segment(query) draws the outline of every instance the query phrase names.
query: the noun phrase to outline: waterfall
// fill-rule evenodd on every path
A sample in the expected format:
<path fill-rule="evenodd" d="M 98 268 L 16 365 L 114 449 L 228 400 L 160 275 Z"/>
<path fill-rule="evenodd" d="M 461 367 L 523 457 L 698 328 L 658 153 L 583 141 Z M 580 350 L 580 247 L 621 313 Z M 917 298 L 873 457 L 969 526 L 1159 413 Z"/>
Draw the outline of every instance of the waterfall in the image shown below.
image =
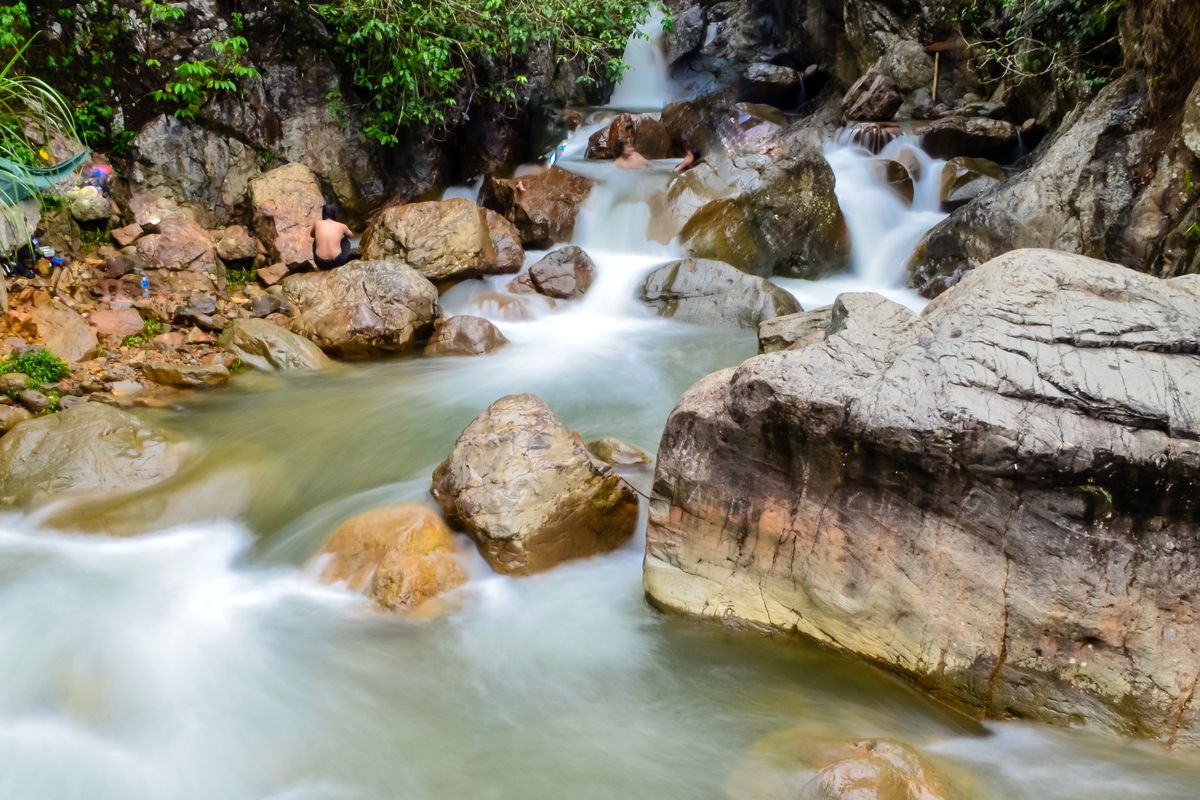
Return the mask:
<path fill-rule="evenodd" d="M 647 19 L 640 25 L 624 51 L 624 60 L 628 66 L 625 74 L 613 93 L 609 105 L 614 108 L 630 111 L 658 111 L 674 99 L 675 89 L 669 77 L 669 71 L 662 43 L 664 14 L 657 6 Z"/>

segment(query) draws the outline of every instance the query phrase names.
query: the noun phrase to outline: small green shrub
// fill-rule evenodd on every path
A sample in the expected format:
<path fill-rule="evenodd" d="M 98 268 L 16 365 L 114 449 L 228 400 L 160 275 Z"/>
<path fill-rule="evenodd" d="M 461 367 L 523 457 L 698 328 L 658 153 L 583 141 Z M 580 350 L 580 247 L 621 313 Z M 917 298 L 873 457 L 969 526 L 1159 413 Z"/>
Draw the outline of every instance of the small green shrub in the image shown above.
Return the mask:
<path fill-rule="evenodd" d="M 213 57 L 186 61 L 176 66 L 172 80 L 168 81 L 164 89 L 153 92 L 152 96 L 156 101 L 174 106 L 174 116 L 193 120 L 208 101 L 220 92 L 241 93 L 243 81 L 259 76 L 257 69 L 241 63 L 249 47 L 248 40 L 242 36 L 234 36 L 227 39 L 210 42 Z"/>
<path fill-rule="evenodd" d="M 63 360 L 47 350 L 36 350 L 17 355 L 10 355 L 0 362 L 0 375 L 15 372 L 25 374 L 31 383 L 38 386 L 55 383 L 69 376 L 71 372 L 69 365 Z"/>
<path fill-rule="evenodd" d="M 234 290 L 256 281 L 257 277 L 255 270 L 253 266 L 248 266 L 244 267 L 226 267 L 226 273 L 227 283 L 230 290 Z"/>
<path fill-rule="evenodd" d="M 144 317 L 143 322 L 143 328 L 141 332 L 124 337 L 121 342 L 121 347 L 137 347 L 151 340 L 163 332 L 163 327 L 161 322 L 155 317 Z"/>

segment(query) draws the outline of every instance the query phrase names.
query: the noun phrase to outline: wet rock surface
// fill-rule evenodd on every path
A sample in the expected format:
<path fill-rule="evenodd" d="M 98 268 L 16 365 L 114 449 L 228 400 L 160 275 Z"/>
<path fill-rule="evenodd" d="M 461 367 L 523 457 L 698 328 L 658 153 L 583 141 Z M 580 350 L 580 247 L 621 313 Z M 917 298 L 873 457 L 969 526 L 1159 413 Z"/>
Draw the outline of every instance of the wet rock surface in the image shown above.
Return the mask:
<path fill-rule="evenodd" d="M 1200 394 L 1200 298 L 1183 287 L 1102 262 L 1052 251 L 1026 250 L 1008 254 L 975 271 L 917 317 L 879 297 L 843 296 L 835 306 L 823 342 L 757 357 L 699 381 L 670 416 L 660 447 L 648 534 L 645 586 L 652 601 L 665 608 L 796 632 L 897 669 L 935 693 L 981 714 L 1070 721 L 1081 718 L 1174 745 L 1200 745 L 1200 717 L 1193 706 L 1200 647 L 1191 595 L 1200 564 L 1192 483 L 1200 469 L 1199 427 L 1192 399 Z"/>
<path fill-rule="evenodd" d="M 151 426 L 132 414 L 103 404 L 87 403 L 60 413 L 25 422 L 0 438 L 0 505 L 28 506 L 53 496 L 132 489 L 149 486 L 175 473 L 189 457 L 192 448 L 174 434 Z"/>
<path fill-rule="evenodd" d="M 327 368 L 332 362 L 317 345 L 305 338 L 266 320 L 245 319 L 232 321 L 223 331 L 219 340 L 222 347 L 239 358 L 246 366 L 263 371 L 316 370 Z"/>
<path fill-rule="evenodd" d="M 310 264 L 313 256 L 312 226 L 320 217 L 324 199 L 318 180 L 309 168 L 301 164 L 289 164 L 274 169 L 251 181 L 249 187 L 255 231 L 268 246 L 273 260 L 295 268 Z"/>
<path fill-rule="evenodd" d="M 576 299 L 582 296 L 591 285 L 596 273 L 596 266 L 587 253 L 577 246 L 569 246 L 552 251 L 531 266 L 528 272 L 529 279 L 534 290 L 545 296 L 562 299 Z"/>
<path fill-rule="evenodd" d="M 522 244 L 530 248 L 548 248 L 556 243 L 570 240 L 579 208 L 591 190 L 593 181 L 553 167 L 539 174 L 510 179 L 493 178 L 485 182 L 480 204 L 495 211 L 510 221 L 520 233 Z"/>
<path fill-rule="evenodd" d="M 356 261 L 330 271 L 291 275 L 282 281 L 284 294 L 297 311 L 292 323 L 293 331 L 314 342 L 328 354 L 348 358 L 359 358 L 407 351 L 430 333 L 438 311 L 438 294 L 436 288 L 414 269 L 400 261 L 379 260 L 375 261 Z"/>
<path fill-rule="evenodd" d="M 715 260 L 685 259 L 658 268 L 647 277 L 642 290 L 642 299 L 662 316 L 693 323 L 720 326 L 755 328 L 766 319 L 799 312 L 801 307 L 790 294 L 762 278 L 744 273 L 727 264 Z"/>
<path fill-rule="evenodd" d="M 448 458 L 434 471 L 432 493 L 452 523 L 469 532 L 492 568 L 502 573 L 524 574 L 546 570 L 564 561 L 610 551 L 627 541 L 634 532 L 638 506 L 636 495 L 617 475 L 593 459 L 576 433 L 568 429 L 543 402 L 530 394 L 505 396 L 491 405 L 462 432 Z"/>
<path fill-rule="evenodd" d="M 465 198 L 394 206 L 383 210 L 372 222 L 363 236 L 362 247 L 363 257 L 367 259 L 400 259 L 432 281 L 460 280 L 481 275 L 515 271 L 512 266 L 513 255 L 508 253 L 504 267 L 500 267 L 484 210 Z"/>
<path fill-rule="evenodd" d="M 423 606 L 436 597 L 465 583 L 468 576 L 459 558 L 453 534 L 435 511 L 415 503 L 375 509 L 355 516 L 341 523 L 330 535 L 316 557 L 323 562 L 321 580 L 328 583 L 341 583 L 372 598 L 384 609 L 406 613 L 419 612 Z"/>
<path fill-rule="evenodd" d="M 427 355 L 437 356 L 456 355 L 460 356 L 473 355 L 480 355 L 491 352 L 508 343 L 508 339 L 489 321 L 480 317 L 460 315 L 439 320 L 435 323 L 433 332 L 423 351 Z"/>

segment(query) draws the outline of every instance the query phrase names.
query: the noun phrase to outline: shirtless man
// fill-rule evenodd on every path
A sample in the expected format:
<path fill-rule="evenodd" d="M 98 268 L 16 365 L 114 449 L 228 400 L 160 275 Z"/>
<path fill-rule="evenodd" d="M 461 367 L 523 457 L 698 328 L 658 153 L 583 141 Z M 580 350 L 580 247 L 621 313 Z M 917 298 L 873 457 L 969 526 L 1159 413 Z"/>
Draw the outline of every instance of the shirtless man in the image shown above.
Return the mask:
<path fill-rule="evenodd" d="M 350 240 L 353 234 L 347 226 L 337 221 L 337 205 L 329 204 L 322 208 L 322 219 L 316 222 L 313 229 L 313 258 L 318 269 L 327 270 L 342 266 L 350 260 L 351 252 Z"/>
<path fill-rule="evenodd" d="M 651 165 L 649 160 L 639 153 L 632 142 L 618 141 L 615 148 L 616 157 L 613 165 L 619 169 L 630 170 L 645 169 Z"/>

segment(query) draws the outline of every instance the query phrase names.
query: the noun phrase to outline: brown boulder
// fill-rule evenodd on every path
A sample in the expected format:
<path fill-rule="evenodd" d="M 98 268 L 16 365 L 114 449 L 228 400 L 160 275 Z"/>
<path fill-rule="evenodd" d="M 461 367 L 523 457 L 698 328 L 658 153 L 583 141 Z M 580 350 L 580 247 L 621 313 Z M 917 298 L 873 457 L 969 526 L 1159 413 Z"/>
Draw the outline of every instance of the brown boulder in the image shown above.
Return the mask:
<path fill-rule="evenodd" d="M 588 159 L 615 159 L 617 143 L 623 141 L 627 142 L 632 141 L 637 150 L 648 159 L 664 158 L 670 155 L 672 139 L 671 133 L 661 122 L 649 116 L 634 116 L 627 114 L 621 114 L 615 118 L 609 126 L 593 134 L 589 140 L 586 155 Z"/>
<path fill-rule="evenodd" d="M 434 356 L 463 355 L 478 355 L 492 352 L 508 342 L 501 332 L 488 320 L 473 316 L 460 315 L 438 320 L 435 324 L 433 332 L 424 350 L 424 354 Z"/>
<path fill-rule="evenodd" d="M 432 281 L 458 280 L 504 271 L 511 271 L 510 267 L 500 270 L 484 211 L 469 200 L 458 198 L 444 201 L 430 201 L 387 207 L 375 217 L 363 235 L 362 252 L 365 259 L 400 259 Z"/>
<path fill-rule="evenodd" d="M 140 333 L 144 326 L 144 321 L 137 309 L 127 308 L 125 309 L 102 309 L 91 312 L 89 316 L 89 322 L 98 335 L 122 338 Z"/>
<path fill-rule="evenodd" d="M 80 314 L 44 290 L 39 289 L 15 299 L 5 320 L 9 331 L 34 344 L 40 344 L 55 355 L 71 363 L 86 360 L 94 355 L 99 344 L 96 334 Z"/>
<path fill-rule="evenodd" d="M 515 225 L 520 234 L 523 245 L 527 247 L 546 249 L 555 243 L 569 240 L 573 232 L 577 213 L 592 188 L 593 181 L 555 167 L 535 175 L 509 179 L 490 178 L 485 183 L 481 200 L 484 205 L 499 213 Z"/>
<path fill-rule="evenodd" d="M 933 157 L 946 159 L 961 156 L 1007 161 L 1016 153 L 1019 143 L 1019 129 L 1010 122 L 984 117 L 947 117 L 917 125 L 913 131 L 921 136 L 922 147 Z"/>
<path fill-rule="evenodd" d="M 171 362 L 146 363 L 142 369 L 147 379 L 157 384 L 179 388 L 199 388 L 216 386 L 228 382 L 231 376 L 229 370 L 222 364 L 187 364 Z"/>
<path fill-rule="evenodd" d="M 844 118 L 848 121 L 872 121 L 885 122 L 893 119 L 903 103 L 903 98 L 893 79 L 873 70 L 863 75 L 847 92 L 842 105 Z"/>
<path fill-rule="evenodd" d="M 509 220 L 491 209 L 484 209 L 485 218 L 491 243 L 495 254 L 495 272 L 499 274 L 518 272 L 524 264 L 525 253 L 521 243 L 520 233 Z"/>
<path fill-rule="evenodd" d="M 636 526 L 638 506 L 636 495 L 614 473 L 591 457 L 576 433 L 568 429 L 538 397 L 523 394 L 504 397 L 492 404 L 462 432 L 449 456 L 434 471 L 432 493 L 451 521 L 461 526 L 475 539 L 482 554 L 497 572 L 525 574 L 547 569 L 567 560 L 614 550 L 631 537 Z"/>
<path fill-rule="evenodd" d="M 135 222 L 125 226 L 112 230 L 111 235 L 114 242 L 121 248 L 127 247 L 133 244 L 142 236 L 144 232 L 141 226 Z"/>
<path fill-rule="evenodd" d="M 221 347 L 239 358 L 246 366 L 264 371 L 307 370 L 323 369 L 333 364 L 319 347 L 307 339 L 266 320 L 254 319 L 235 319 L 224 328 L 219 340 Z"/>
<path fill-rule="evenodd" d="M 324 199 L 318 180 L 311 170 L 302 164 L 295 163 L 281 166 L 250 181 L 250 191 L 255 233 L 267 244 L 272 260 L 287 264 L 291 268 L 303 267 L 312 261 L 312 227 L 320 215 Z"/>
<path fill-rule="evenodd" d="M 5 405 L 0 405 L 0 434 L 6 433 L 19 423 L 32 418 L 32 414 L 25 409 L 17 406 Z"/>
<path fill-rule="evenodd" d="M 355 261 L 333 270 L 290 275 L 282 281 L 283 292 L 296 311 L 292 324 L 293 331 L 317 344 L 328 354 L 348 358 L 363 358 L 375 355 L 405 352 L 428 335 L 439 312 L 437 289 L 419 273 L 401 261 Z"/>
<path fill-rule="evenodd" d="M 565 299 L 575 299 L 581 297 L 590 286 L 595 276 L 596 268 L 590 257 L 579 247 L 571 245 L 551 252 L 530 267 L 528 274 L 532 286 L 538 293 L 551 297 Z"/>
<path fill-rule="evenodd" d="M 877 295 L 839 296 L 823 341 L 805 347 L 762 355 L 699 381 L 672 410 L 660 446 L 648 527 L 644 586 L 655 603 L 668 608 L 797 633 L 884 665 L 981 716 L 1019 716 L 1076 725 L 1081 719 L 1184 747 L 1200 747 L 1200 717 L 1189 709 L 1200 664 L 1200 627 L 1193 598 L 1200 570 L 1194 483 L 1200 478 L 1200 355 L 1200 297 L 1184 286 L 1069 253 L 1020 249 L 973 270 L 917 316 Z"/>
<path fill-rule="evenodd" d="M 244 226 L 235 225 L 226 228 L 217 234 L 216 250 L 219 257 L 226 263 L 251 261 L 259 255 L 258 243 Z"/>
<path fill-rule="evenodd" d="M 329 583 L 344 582 L 350 589 L 363 592 L 384 608 L 395 611 L 413 612 L 433 598 L 465 583 L 468 575 L 458 557 L 452 532 L 434 511 L 415 503 L 375 509 L 355 516 L 340 524 L 328 538 L 317 557 L 326 557 L 320 580 Z"/>

